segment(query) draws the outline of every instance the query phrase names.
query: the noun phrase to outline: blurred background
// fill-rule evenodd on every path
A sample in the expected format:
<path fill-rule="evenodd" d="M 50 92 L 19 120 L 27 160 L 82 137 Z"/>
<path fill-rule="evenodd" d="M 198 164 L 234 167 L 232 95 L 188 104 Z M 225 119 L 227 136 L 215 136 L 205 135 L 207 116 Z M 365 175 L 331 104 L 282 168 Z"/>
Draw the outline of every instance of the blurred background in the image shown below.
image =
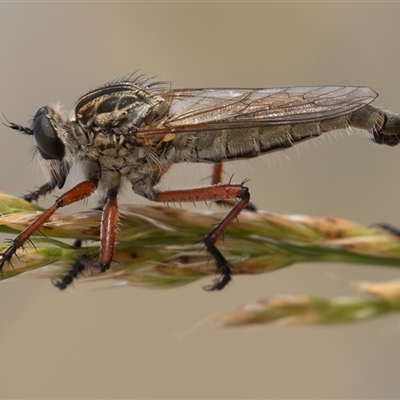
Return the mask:
<path fill-rule="evenodd" d="M 318 327 L 274 326 L 245 329 L 223 329 L 213 324 L 214 318 L 246 301 L 277 294 L 345 295 L 354 293 L 331 277 L 374 281 L 399 279 L 396 269 L 317 263 L 297 265 L 265 275 L 235 277 L 233 284 L 220 293 L 208 293 L 201 289 L 211 278 L 180 288 L 161 290 L 128 287 L 94 290 L 80 279 L 72 289 L 59 293 L 48 281 L 24 276 L 0 282 L 1 321 L 0 338 L 0 397 L 61 398 L 134 398 L 395 398 L 400 396 L 398 373 L 400 365 L 400 326 L 397 316 L 351 325 Z M 0 110 L 11 121 L 26 125 L 39 107 L 59 99 L 68 111 L 79 97 L 92 88 L 136 70 L 172 82 L 172 87 L 266 87 L 320 85 L 368 85 L 380 94 L 374 105 L 400 113 L 399 87 L 400 55 L 398 51 L 400 4 L 396 3 L 109 3 L 24 3 L 0 3 Z M 400 149 L 375 145 L 361 135 L 344 132 L 251 161 L 231 163 L 227 169 L 227 178 L 233 174 L 235 183 L 248 177 L 252 200 L 260 209 L 287 214 L 331 215 L 366 224 L 385 221 L 400 226 L 400 188 L 396 171 L 400 164 Z M 18 196 L 45 182 L 32 157 L 33 139 L 1 126 L 0 190 Z M 165 188 L 188 188 L 210 174 L 209 166 L 175 166 L 162 183 Z M 146 203 L 127 189 L 121 202 Z M 49 204 L 53 199 L 49 196 L 42 204 Z"/>

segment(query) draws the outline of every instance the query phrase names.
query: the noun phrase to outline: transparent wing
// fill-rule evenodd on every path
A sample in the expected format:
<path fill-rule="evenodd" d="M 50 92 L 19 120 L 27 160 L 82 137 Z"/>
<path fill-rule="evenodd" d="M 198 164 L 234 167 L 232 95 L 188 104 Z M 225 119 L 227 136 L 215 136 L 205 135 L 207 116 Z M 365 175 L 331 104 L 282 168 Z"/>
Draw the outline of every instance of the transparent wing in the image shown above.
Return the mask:
<path fill-rule="evenodd" d="M 322 120 L 348 114 L 368 104 L 377 97 L 377 93 L 368 87 L 324 86 L 320 87 L 296 87 L 261 89 L 190 89 L 174 90 L 160 94 L 170 105 L 168 116 L 162 120 L 140 129 L 140 131 L 152 131 L 157 132 L 174 131 L 192 131 L 229 128 L 264 125 L 301 123 Z"/>

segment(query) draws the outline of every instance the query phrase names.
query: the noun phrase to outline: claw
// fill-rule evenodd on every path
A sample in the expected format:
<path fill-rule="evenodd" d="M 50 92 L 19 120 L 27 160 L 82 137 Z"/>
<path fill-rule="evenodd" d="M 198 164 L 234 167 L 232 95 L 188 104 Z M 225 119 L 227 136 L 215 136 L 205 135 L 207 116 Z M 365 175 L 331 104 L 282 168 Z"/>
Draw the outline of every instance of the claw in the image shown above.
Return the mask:
<path fill-rule="evenodd" d="M 229 270 L 229 273 L 225 274 L 222 274 L 220 278 L 214 280 L 213 284 L 212 285 L 208 285 L 203 287 L 204 290 L 209 291 L 221 290 L 232 280 L 230 272 L 230 268 Z"/>

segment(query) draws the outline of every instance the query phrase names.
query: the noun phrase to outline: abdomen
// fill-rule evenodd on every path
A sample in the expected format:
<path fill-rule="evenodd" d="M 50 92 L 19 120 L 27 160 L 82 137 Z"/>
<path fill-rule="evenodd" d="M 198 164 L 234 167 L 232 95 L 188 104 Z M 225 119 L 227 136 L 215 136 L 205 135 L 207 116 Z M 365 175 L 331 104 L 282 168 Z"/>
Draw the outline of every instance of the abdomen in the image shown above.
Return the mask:
<path fill-rule="evenodd" d="M 354 112 L 338 117 L 317 121 L 294 124 L 267 125 L 254 127 L 236 128 L 213 130 L 207 130 L 196 132 L 179 133 L 169 144 L 166 154 L 171 156 L 175 162 L 212 162 L 217 163 L 235 159 L 256 157 L 262 154 L 289 148 L 300 142 L 321 136 L 323 133 L 351 127 L 367 130 L 372 133 L 380 130 L 384 122 L 384 112 L 372 106 L 366 106 Z"/>

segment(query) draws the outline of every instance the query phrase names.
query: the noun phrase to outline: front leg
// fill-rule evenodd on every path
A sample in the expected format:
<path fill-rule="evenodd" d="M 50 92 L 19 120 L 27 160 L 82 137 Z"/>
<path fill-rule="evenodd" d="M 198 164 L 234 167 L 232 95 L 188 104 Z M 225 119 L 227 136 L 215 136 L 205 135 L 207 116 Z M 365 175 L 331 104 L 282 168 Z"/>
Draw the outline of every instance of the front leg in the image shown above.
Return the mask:
<path fill-rule="evenodd" d="M 0 256 L 0 272 L 6 262 L 11 262 L 12 257 L 16 252 L 16 250 L 22 246 L 58 209 L 89 197 L 96 189 L 98 184 L 97 180 L 93 179 L 82 182 L 59 197 L 51 207 L 46 210 L 23 231 L 12 241 L 12 245 L 7 248 Z"/>
<path fill-rule="evenodd" d="M 57 183 L 55 181 L 51 180 L 50 181 L 46 183 L 41 186 L 36 190 L 32 191 L 27 194 L 23 196 L 23 199 L 29 202 L 37 201 L 40 197 L 44 197 L 46 194 L 50 193 L 57 187 Z"/>
<path fill-rule="evenodd" d="M 60 161 L 54 160 L 49 161 L 49 167 L 50 179 L 48 182 L 41 186 L 36 190 L 29 193 L 23 196 L 23 199 L 29 202 L 37 201 L 40 197 L 44 197 L 46 194 L 51 193 L 57 186 L 60 190 L 64 186 L 67 176 L 69 172 L 70 168 L 69 164 L 65 160 Z"/>

